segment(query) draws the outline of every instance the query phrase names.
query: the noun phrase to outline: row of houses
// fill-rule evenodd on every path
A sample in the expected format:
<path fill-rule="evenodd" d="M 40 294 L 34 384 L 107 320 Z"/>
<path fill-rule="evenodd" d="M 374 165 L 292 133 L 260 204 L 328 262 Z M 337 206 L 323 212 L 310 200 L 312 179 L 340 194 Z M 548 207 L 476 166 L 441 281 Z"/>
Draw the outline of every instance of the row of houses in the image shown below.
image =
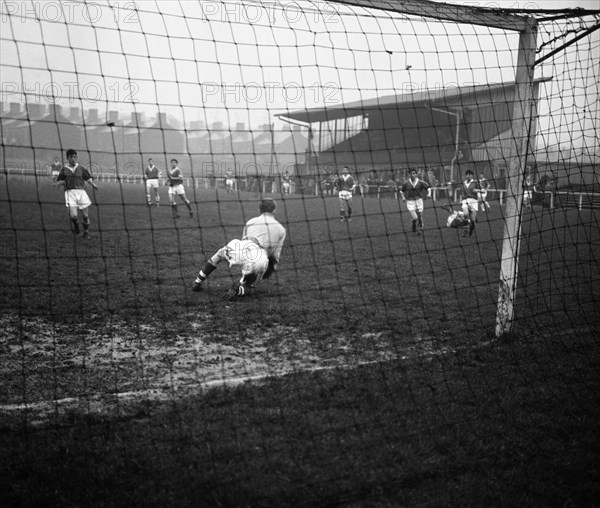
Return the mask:
<path fill-rule="evenodd" d="M 97 109 L 82 110 L 73 106 L 70 111 L 56 104 L 47 106 L 37 103 L 10 103 L 7 111 L 1 110 L 0 132 L 2 139 L 2 161 L 20 160 L 43 161 L 59 156 L 68 148 L 76 148 L 81 159 L 109 170 L 134 164 L 141 166 L 148 157 L 165 166 L 172 157 L 179 159 L 197 176 L 206 176 L 211 173 L 223 173 L 228 169 L 234 169 L 239 173 L 262 174 L 279 173 L 304 161 L 308 135 L 299 125 L 276 130 L 273 124 L 264 124 L 255 129 L 248 128 L 242 122 L 230 127 L 221 122 L 215 122 L 208 126 L 202 121 L 192 121 L 186 129 L 177 128 L 168 122 L 166 113 L 158 112 L 150 121 L 146 121 L 142 112 L 132 112 L 129 118 L 123 118 L 118 111 L 109 111 L 101 115 Z"/>

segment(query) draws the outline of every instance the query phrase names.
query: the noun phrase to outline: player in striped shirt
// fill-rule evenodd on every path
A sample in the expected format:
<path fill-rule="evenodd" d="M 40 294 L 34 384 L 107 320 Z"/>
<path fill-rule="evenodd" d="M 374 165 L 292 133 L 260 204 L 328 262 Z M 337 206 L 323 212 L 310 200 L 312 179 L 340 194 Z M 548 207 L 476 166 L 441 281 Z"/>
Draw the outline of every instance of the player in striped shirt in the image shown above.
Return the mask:
<path fill-rule="evenodd" d="M 353 191 L 355 184 L 353 177 L 349 173 L 349 167 L 344 166 L 342 175 L 337 179 L 336 184 L 338 192 L 341 221 L 343 222 L 347 222 L 351 221 L 352 209 L 352 201 Z"/>
<path fill-rule="evenodd" d="M 233 170 L 228 168 L 225 174 L 225 184 L 227 193 L 234 193 L 235 191 L 235 174 Z"/>
<path fill-rule="evenodd" d="M 419 179 L 416 169 L 409 169 L 409 179 L 401 186 L 400 193 L 402 200 L 406 202 L 408 210 L 412 218 L 412 232 L 421 236 L 423 229 L 423 220 L 422 216 L 424 208 L 423 197 L 429 198 L 431 195 L 431 187 L 426 181 Z"/>
<path fill-rule="evenodd" d="M 146 191 L 147 203 L 149 207 L 152 203 L 151 195 L 154 194 L 155 199 L 155 203 L 158 208 L 160 200 L 159 191 L 159 179 L 161 176 L 159 169 L 153 164 L 153 159 L 149 158 L 148 161 L 148 165 L 145 170 L 144 176 L 146 185 Z"/>
<path fill-rule="evenodd" d="M 89 238 L 89 231 L 90 221 L 88 208 L 92 203 L 85 189 L 86 182 L 89 182 L 92 187 L 97 190 L 98 188 L 89 171 L 77 162 L 78 156 L 76 150 L 72 149 L 68 149 L 66 153 L 68 164 L 61 169 L 56 179 L 57 183 L 63 186 L 65 191 L 65 199 L 66 205 L 69 209 L 69 213 L 72 226 L 72 230 L 75 235 L 79 235 L 80 231 L 78 219 L 79 211 L 81 211 L 84 232 L 83 237 Z"/>

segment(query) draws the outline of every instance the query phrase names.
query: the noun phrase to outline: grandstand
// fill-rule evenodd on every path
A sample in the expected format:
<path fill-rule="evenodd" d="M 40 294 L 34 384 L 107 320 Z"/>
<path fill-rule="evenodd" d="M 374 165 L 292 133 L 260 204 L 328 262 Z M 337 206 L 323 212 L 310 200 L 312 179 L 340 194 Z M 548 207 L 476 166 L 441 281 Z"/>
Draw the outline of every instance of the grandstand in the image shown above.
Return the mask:
<path fill-rule="evenodd" d="M 307 507 L 318 506 L 596 506 L 600 495 L 600 407 L 597 394 L 600 381 L 600 276 L 599 151 L 600 11 L 505 3 L 507 9 L 446 4 L 427 0 L 350 0 L 321 2 L 159 1 L 155 2 L 0 2 L 3 94 L 0 104 L 0 469 L 0 506 L 157 506 L 168 508 L 207 506 Z M 264 209 L 263 199 L 276 199 L 276 218 L 287 231 L 278 270 L 244 294 L 231 301 L 231 287 L 239 288 L 240 270 L 223 262 L 199 293 L 194 278 L 232 239 L 245 238 L 257 248 L 272 240 L 268 230 L 259 239 L 245 226 Z M 393 192 L 408 165 L 443 183 L 461 178 L 467 167 L 481 169 L 501 196 L 464 200 L 471 222 L 455 229 L 456 198 L 448 185 L 422 204 L 420 235 L 409 203 Z M 352 200 L 352 221 L 340 220 L 340 201 L 333 186 L 319 193 L 321 179 L 347 164 L 368 188 Z M 170 158 L 178 158 L 191 214 L 172 213 L 173 188 L 162 184 Z M 91 171 L 98 185 L 84 187 L 88 173 L 71 162 L 52 179 L 49 162 L 75 147 L 82 167 Z M 150 204 L 141 172 L 151 156 L 164 175 Z M 290 195 L 277 186 L 276 173 L 294 167 Z M 230 168 L 238 177 L 234 192 L 218 183 Z M 85 239 L 73 220 L 75 214 L 85 220 Z M 378 182 L 395 169 L 385 193 Z"/>
<path fill-rule="evenodd" d="M 373 170 L 394 172 L 409 165 L 433 168 L 440 182 L 453 181 L 460 178 L 455 169 L 458 164 L 474 164 L 485 171 L 487 175 L 495 179 L 504 179 L 514 140 L 511 129 L 515 90 L 515 82 L 500 83 L 429 90 L 375 98 L 325 107 L 300 110 L 277 115 L 281 120 L 304 125 L 314 133 L 313 143 L 306 148 L 310 153 L 308 164 L 300 168 L 300 174 L 328 174 L 343 165 L 353 166 L 358 174 L 367 174 Z M 551 80 L 547 77 L 534 80 L 534 95 L 537 103 L 541 84 Z"/>

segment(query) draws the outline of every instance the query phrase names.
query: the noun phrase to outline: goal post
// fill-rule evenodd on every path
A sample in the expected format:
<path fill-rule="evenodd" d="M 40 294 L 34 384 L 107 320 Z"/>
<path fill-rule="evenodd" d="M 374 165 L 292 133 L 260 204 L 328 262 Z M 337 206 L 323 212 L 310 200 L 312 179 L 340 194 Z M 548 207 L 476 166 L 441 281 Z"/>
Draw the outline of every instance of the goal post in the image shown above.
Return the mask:
<path fill-rule="evenodd" d="M 528 22 L 520 34 L 515 83 L 515 97 L 512 118 L 512 132 L 513 140 L 507 177 L 507 190 L 499 285 L 499 290 L 495 334 L 498 337 L 511 331 L 514 311 L 514 303 L 518 272 L 518 264 L 521 235 L 521 219 L 523 196 L 523 178 L 528 156 L 531 151 L 534 102 L 534 94 L 533 81 L 535 69 L 537 22 L 533 17 L 529 17 Z"/>
<path fill-rule="evenodd" d="M 444 4 L 433 2 L 408 0 L 399 5 L 393 1 L 345 0 L 344 4 L 388 10 L 410 15 L 418 15 L 462 23 L 467 22 L 507 30 L 516 30 L 520 32 L 515 79 L 515 92 L 511 124 L 512 136 L 511 151 L 508 155 L 507 187 L 505 215 L 495 332 L 496 338 L 511 331 L 514 314 L 514 304 L 518 275 L 518 263 L 521 237 L 521 217 L 523 198 L 523 178 L 535 131 L 532 125 L 535 99 L 534 84 L 538 22 L 534 16 L 523 16 L 494 12 L 484 8 Z"/>

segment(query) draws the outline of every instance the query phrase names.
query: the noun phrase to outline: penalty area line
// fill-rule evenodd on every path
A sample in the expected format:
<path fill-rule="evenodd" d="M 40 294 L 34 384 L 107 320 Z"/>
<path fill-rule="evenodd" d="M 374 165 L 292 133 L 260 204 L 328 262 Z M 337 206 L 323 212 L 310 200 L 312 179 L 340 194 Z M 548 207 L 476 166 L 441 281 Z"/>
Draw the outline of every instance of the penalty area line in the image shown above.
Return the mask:
<path fill-rule="evenodd" d="M 54 410 L 58 406 L 65 406 L 84 405 L 96 402 L 119 401 L 126 401 L 130 399 L 138 399 L 159 401 L 177 398 L 178 392 L 188 392 L 192 390 L 207 390 L 225 387 L 236 386 L 250 382 L 259 382 L 271 378 L 276 378 L 299 373 L 308 373 L 341 369 L 349 370 L 357 367 L 397 360 L 402 358 L 376 360 L 351 364 L 344 364 L 332 366 L 323 366 L 300 369 L 283 370 L 276 373 L 259 374 L 218 379 L 195 383 L 190 383 L 179 387 L 175 386 L 163 389 L 159 388 L 146 389 L 115 393 L 99 393 L 76 397 L 68 397 L 60 399 L 48 399 L 36 402 L 29 402 L 14 404 L 0 404 L 0 412 L 36 410 Z"/>
<path fill-rule="evenodd" d="M 496 340 L 490 340 L 474 345 L 455 348 L 446 347 L 436 351 L 429 351 L 418 354 L 408 354 L 395 357 L 354 363 L 283 370 L 275 373 L 259 374 L 218 379 L 162 389 L 154 388 L 115 393 L 98 393 L 77 397 L 68 397 L 60 399 L 49 399 L 36 402 L 28 402 L 13 404 L 0 404 L 0 412 L 9 413 L 21 411 L 44 412 L 48 413 L 63 409 L 91 406 L 98 405 L 98 411 L 91 410 L 90 412 L 101 412 L 102 406 L 137 399 L 141 401 L 163 401 L 176 399 L 189 395 L 194 391 L 206 391 L 219 388 L 236 386 L 250 382 L 260 382 L 272 378 L 279 378 L 293 374 L 311 373 L 338 370 L 349 370 L 369 365 L 384 364 L 395 361 L 406 361 L 445 355 L 467 349 L 477 349 L 491 345 Z"/>

